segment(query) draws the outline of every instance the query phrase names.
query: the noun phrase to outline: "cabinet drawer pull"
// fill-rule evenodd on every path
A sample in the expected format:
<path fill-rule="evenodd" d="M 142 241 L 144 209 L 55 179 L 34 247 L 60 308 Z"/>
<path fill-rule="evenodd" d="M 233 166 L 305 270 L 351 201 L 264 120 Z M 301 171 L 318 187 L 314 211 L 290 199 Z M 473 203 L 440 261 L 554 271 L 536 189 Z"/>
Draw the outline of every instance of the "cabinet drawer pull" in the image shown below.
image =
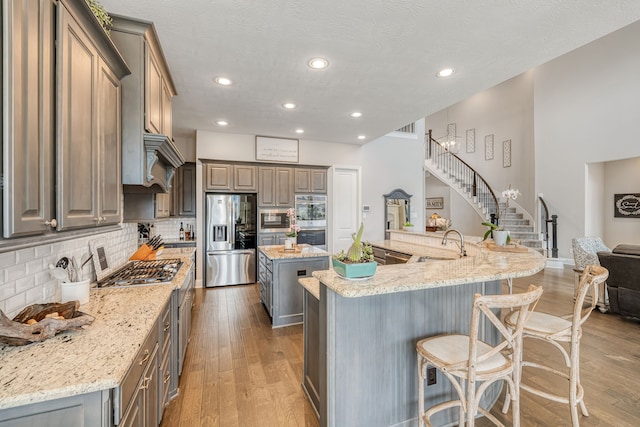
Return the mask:
<path fill-rule="evenodd" d="M 164 332 L 168 331 L 170 327 L 170 323 L 168 322 L 167 321 L 164 325 L 164 329 L 163 330 Z"/>
<path fill-rule="evenodd" d="M 144 352 L 144 354 L 145 356 L 140 360 L 139 365 L 143 365 L 144 364 L 149 360 L 150 356 L 150 352 L 147 348 Z"/>
<path fill-rule="evenodd" d="M 164 380 L 163 379 L 163 384 L 167 384 L 170 380 L 171 377 L 170 374 L 166 374 Z"/>

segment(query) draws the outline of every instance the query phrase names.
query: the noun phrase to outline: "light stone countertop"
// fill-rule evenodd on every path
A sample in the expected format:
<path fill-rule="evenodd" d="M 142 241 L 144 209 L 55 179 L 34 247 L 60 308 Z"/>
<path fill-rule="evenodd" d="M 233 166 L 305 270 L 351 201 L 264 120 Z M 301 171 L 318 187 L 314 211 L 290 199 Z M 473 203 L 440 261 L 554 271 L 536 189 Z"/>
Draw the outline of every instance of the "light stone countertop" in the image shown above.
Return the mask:
<path fill-rule="evenodd" d="M 0 409 L 4 409 L 118 387 L 142 344 L 171 296 L 173 290 L 182 286 L 192 266 L 190 258 L 195 248 L 165 249 L 160 258 L 181 257 L 184 263 L 172 282 L 164 285 L 133 286 L 118 288 L 91 288 L 89 303 L 80 306 L 80 311 L 95 317 L 94 322 L 80 330 L 64 331 L 42 342 L 21 346 L 0 345 Z"/>
<path fill-rule="evenodd" d="M 286 251 L 283 245 L 259 246 L 258 249 L 264 253 L 270 260 L 281 259 L 306 258 L 327 256 L 331 255 L 326 251 L 307 244 L 297 245 L 298 250 Z"/>
<path fill-rule="evenodd" d="M 349 280 L 341 277 L 331 270 L 313 272 L 313 276 L 330 289 L 344 297 L 361 297 L 472 283 L 530 276 L 543 269 L 545 265 L 545 258 L 538 252 L 530 250 L 526 253 L 493 252 L 481 245 L 465 244 L 469 256 L 465 257 L 452 260 L 428 260 L 424 262 L 414 262 L 405 264 L 379 265 L 374 276 L 363 280 Z M 435 258 L 452 256 L 452 250 L 422 245 L 413 245 L 402 242 L 389 241 L 388 249 L 411 254 Z M 411 246 L 424 252 L 417 253 L 409 250 Z"/>
<path fill-rule="evenodd" d="M 320 291 L 319 287 L 320 285 L 319 280 L 313 277 L 304 278 L 298 279 L 299 284 L 317 299 L 320 300 Z"/>

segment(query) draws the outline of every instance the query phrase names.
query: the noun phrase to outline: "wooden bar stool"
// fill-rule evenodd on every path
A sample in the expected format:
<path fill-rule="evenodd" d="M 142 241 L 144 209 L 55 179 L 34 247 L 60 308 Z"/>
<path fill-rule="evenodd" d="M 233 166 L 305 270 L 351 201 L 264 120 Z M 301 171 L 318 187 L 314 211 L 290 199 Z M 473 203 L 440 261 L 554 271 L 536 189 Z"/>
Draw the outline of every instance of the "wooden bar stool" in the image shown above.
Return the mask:
<path fill-rule="evenodd" d="M 608 277 L 608 270 L 603 267 L 595 265 L 589 265 L 583 271 L 572 313 L 565 316 L 556 316 L 540 312 L 532 313 L 531 318 L 524 328 L 523 339 L 529 338 L 536 339 L 549 343 L 561 352 L 568 372 L 559 370 L 554 367 L 524 360 L 521 362 L 522 367 L 531 367 L 552 373 L 568 380 L 569 384 L 569 392 L 564 396 L 544 391 L 539 388 L 526 384 L 520 384 L 521 389 L 534 394 L 553 401 L 570 405 L 572 423 L 573 427 L 579 427 L 578 404 L 583 415 L 588 417 L 588 412 L 584 403 L 584 390 L 580 381 L 579 359 L 580 345 L 580 339 L 582 335 L 582 326 L 596 306 L 599 287 Z M 519 319 L 518 312 L 510 312 L 505 318 L 505 324 L 510 328 L 517 328 Z M 591 298 L 587 306 L 583 307 L 586 296 L 590 290 Z M 506 397 L 503 412 L 508 411 L 509 399 Z"/>
<path fill-rule="evenodd" d="M 449 408 L 459 407 L 459 426 L 474 427 L 476 413 L 480 412 L 498 426 L 504 426 L 500 421 L 479 405 L 480 399 L 489 386 L 498 380 L 504 380 L 508 385 L 513 403 L 513 426 L 519 426 L 519 387 L 522 333 L 525 324 L 542 294 L 542 287 L 530 285 L 527 292 L 518 294 L 492 295 L 475 295 L 473 303 L 469 335 L 441 335 L 422 339 L 417 344 L 419 387 L 419 426 L 432 426 L 430 418 L 436 413 Z M 441 371 L 451 382 L 458 395 L 458 400 L 445 401 L 424 411 L 424 383 L 429 365 Z M 494 347 L 478 339 L 479 325 L 488 320 L 495 326 L 502 336 L 501 342 Z M 507 308 L 512 309 L 516 327 L 512 329 L 506 328 L 495 312 Z"/>

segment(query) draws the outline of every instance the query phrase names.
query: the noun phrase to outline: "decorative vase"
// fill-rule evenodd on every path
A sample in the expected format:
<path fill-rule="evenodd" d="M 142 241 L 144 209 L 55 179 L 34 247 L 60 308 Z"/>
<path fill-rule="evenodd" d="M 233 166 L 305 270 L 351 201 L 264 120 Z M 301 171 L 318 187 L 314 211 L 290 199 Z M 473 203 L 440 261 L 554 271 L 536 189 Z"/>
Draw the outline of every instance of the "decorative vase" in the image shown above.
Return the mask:
<path fill-rule="evenodd" d="M 284 249 L 287 250 L 293 250 L 296 243 L 296 238 L 294 237 L 286 237 L 284 243 Z"/>
<path fill-rule="evenodd" d="M 377 267 L 377 262 L 355 263 L 345 263 L 334 258 L 332 258 L 332 262 L 334 270 L 337 274 L 345 278 L 349 279 L 370 277 L 374 275 Z"/>
<path fill-rule="evenodd" d="M 492 232 L 494 243 L 499 246 L 505 246 L 507 242 L 507 238 L 509 235 L 509 231 L 503 230 L 495 230 Z"/>

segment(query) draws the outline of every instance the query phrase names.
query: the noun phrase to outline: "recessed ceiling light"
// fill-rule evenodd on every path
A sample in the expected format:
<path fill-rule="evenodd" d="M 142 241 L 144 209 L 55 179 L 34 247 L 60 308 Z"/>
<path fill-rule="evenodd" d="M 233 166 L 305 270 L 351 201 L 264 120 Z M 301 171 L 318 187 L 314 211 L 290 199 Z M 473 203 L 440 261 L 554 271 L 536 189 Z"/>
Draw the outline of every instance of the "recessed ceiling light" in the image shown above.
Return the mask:
<path fill-rule="evenodd" d="M 296 104 L 288 102 L 289 103 L 286 103 L 282 104 L 283 108 L 288 109 L 294 109 L 296 106 Z"/>
<path fill-rule="evenodd" d="M 362 140 L 363 140 L 367 137 L 364 135 L 358 135 L 357 139 Z"/>
<path fill-rule="evenodd" d="M 309 60 L 308 64 L 310 68 L 315 69 L 322 69 L 327 68 L 329 63 L 328 60 L 323 58 L 317 57 L 318 58 L 313 58 Z"/>
<path fill-rule="evenodd" d="M 233 84 L 231 83 L 233 82 L 229 79 L 225 77 L 216 77 L 215 80 L 215 82 L 221 85 L 226 86 Z"/>
<path fill-rule="evenodd" d="M 362 116 L 362 113 L 357 111 L 350 113 L 350 116 L 354 118 L 357 118 Z"/>
<path fill-rule="evenodd" d="M 452 68 L 446 68 L 441 70 L 435 75 L 438 77 L 449 77 L 455 73 L 455 70 Z"/>
<path fill-rule="evenodd" d="M 304 130 L 302 129 L 297 129 L 296 128 L 295 133 L 300 134 L 304 133 Z"/>
<path fill-rule="evenodd" d="M 222 126 L 227 126 L 229 123 L 227 121 L 223 120 L 218 120 L 216 123 L 217 125 Z"/>

